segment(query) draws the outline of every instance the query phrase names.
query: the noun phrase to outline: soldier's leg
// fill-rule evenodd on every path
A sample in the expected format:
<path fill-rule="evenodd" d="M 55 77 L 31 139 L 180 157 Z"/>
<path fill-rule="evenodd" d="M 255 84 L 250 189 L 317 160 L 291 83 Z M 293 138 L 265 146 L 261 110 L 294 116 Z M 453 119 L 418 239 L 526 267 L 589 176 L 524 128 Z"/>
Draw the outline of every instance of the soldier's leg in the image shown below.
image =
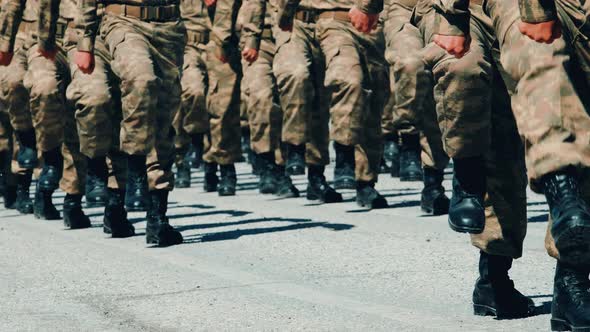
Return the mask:
<path fill-rule="evenodd" d="M 234 56 L 225 65 L 214 54 L 214 45 L 210 44 L 208 48 L 207 66 L 209 77 L 209 90 L 207 102 L 207 107 L 210 117 L 210 131 L 211 145 L 204 157 L 205 162 L 220 164 L 221 178 L 218 188 L 218 194 L 222 196 L 235 195 L 236 183 L 235 163 L 240 159 L 241 155 L 240 139 L 241 135 L 240 124 L 240 84 L 242 74 L 240 60 Z"/>
<path fill-rule="evenodd" d="M 7 209 L 14 209 L 16 201 L 16 179 L 14 174 L 12 174 L 11 168 L 11 164 L 13 153 L 13 131 L 9 121 L 9 117 L 5 109 L 3 107 L 0 111 L 0 194 L 4 200 L 4 207 Z M 0 76 L 3 75 L 2 69 L 0 69 Z M 3 106 L 1 103 L 0 107 Z"/>

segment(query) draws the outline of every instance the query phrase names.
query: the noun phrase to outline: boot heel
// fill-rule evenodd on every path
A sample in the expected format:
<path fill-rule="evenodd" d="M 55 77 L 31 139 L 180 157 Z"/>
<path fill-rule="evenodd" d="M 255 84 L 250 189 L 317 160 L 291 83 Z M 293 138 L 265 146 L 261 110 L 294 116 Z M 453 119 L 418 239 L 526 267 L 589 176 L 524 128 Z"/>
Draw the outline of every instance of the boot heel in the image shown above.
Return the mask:
<path fill-rule="evenodd" d="M 481 305 L 474 304 L 473 307 L 474 311 L 474 315 L 479 316 L 496 316 L 496 314 L 495 310 L 489 307 Z"/>
<path fill-rule="evenodd" d="M 570 331 L 572 330 L 566 321 L 557 319 L 551 319 L 551 331 Z"/>

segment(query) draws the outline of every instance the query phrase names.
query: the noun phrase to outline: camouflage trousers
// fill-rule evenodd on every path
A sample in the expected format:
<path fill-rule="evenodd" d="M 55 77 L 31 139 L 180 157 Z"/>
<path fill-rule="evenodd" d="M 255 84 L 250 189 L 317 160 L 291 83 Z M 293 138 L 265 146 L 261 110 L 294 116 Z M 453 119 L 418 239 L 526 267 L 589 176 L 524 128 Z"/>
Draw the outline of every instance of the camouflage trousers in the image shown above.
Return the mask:
<path fill-rule="evenodd" d="M 281 140 L 285 143 L 295 145 L 306 145 L 306 164 L 311 165 L 323 166 L 329 164 L 329 101 L 324 85 L 325 61 L 318 42 L 315 38 L 315 24 L 308 24 L 295 20 L 292 34 L 278 32 L 274 33 L 276 41 L 276 53 L 273 60 L 273 70 L 279 92 L 280 103 L 283 113 Z"/>
<path fill-rule="evenodd" d="M 390 65 L 391 93 L 388 103 L 384 110 L 383 127 L 386 132 L 421 135 L 422 159 L 423 166 L 440 170 L 444 170 L 448 164 L 449 159 L 443 149 L 441 134 L 438 124 L 433 96 L 433 87 L 432 74 L 425 66 L 423 59 L 424 40 L 419 29 L 409 23 L 413 11 L 399 4 L 392 4 L 389 10 L 387 19 L 384 25 L 384 33 L 386 40 L 386 48 L 385 57 Z"/>
<path fill-rule="evenodd" d="M 273 72 L 273 60 L 275 52 L 275 45 L 272 39 L 263 39 L 260 46 L 259 57 L 254 63 L 243 62 L 244 75 L 242 85 L 242 90 L 246 98 L 250 136 L 251 147 L 254 152 L 258 154 L 272 152 L 280 149 L 282 122 L 282 111 L 278 99 L 278 92 Z"/>
<path fill-rule="evenodd" d="M 183 155 L 187 152 L 191 142 L 191 136 L 197 134 L 206 134 L 209 130 L 209 117 L 206 105 L 206 100 L 208 85 L 207 69 L 206 64 L 207 60 L 206 45 L 203 44 L 185 45 L 183 67 L 181 83 L 182 90 L 180 111 L 175 114 L 173 121 L 173 126 L 176 132 L 175 143 L 175 147 L 179 154 Z"/>
<path fill-rule="evenodd" d="M 16 131 L 27 131 L 33 129 L 33 125 L 29 103 L 29 95 L 27 90 L 24 85 L 23 81 L 28 68 L 27 57 L 27 48 L 25 44 L 27 39 L 27 35 L 23 33 L 19 33 L 16 38 L 15 49 L 12 61 L 10 65 L 0 69 L 0 107 L 7 112 L 12 128 Z"/>
<path fill-rule="evenodd" d="M 331 131 L 330 136 L 332 140 L 343 145 L 355 147 L 355 173 L 357 181 L 376 182 L 382 155 L 381 118 L 382 111 L 388 97 L 388 89 L 382 89 L 383 84 L 389 87 L 389 77 L 384 57 L 384 43 L 382 27 L 370 34 L 364 34 L 359 32 L 348 22 L 332 19 L 320 19 L 316 25 L 316 35 L 319 41 L 326 60 L 325 84 L 330 101 Z"/>
<path fill-rule="evenodd" d="M 62 43 L 58 43 L 58 50 L 55 61 L 49 60 L 39 54 L 37 43 L 33 44 L 28 50 L 28 68 L 23 82 L 29 93 L 30 99 L 30 107 L 37 140 L 37 146 L 42 153 L 60 147 L 63 160 L 63 174 L 60 183 L 60 188 L 68 194 L 84 194 L 86 171 L 86 160 L 80 152 L 79 141 L 74 115 L 74 110 L 66 101 L 65 92 L 70 80 L 70 74 L 66 52 L 62 46 L 69 43 L 67 35 Z"/>
<path fill-rule="evenodd" d="M 241 131 L 240 118 L 241 96 L 240 87 L 242 76 L 242 72 L 240 60 L 238 54 L 232 54 L 229 58 L 228 63 L 222 63 L 215 54 L 216 45 L 211 41 L 207 47 L 207 69 L 209 77 L 209 87 L 207 99 L 207 109 L 209 113 L 210 143 L 210 147 L 203 157 L 204 161 L 209 162 L 214 162 L 222 165 L 226 165 L 236 163 L 241 157 Z"/>
<path fill-rule="evenodd" d="M 150 190 L 161 189 L 172 190 L 175 177 L 171 171 L 173 159 L 173 139 L 174 133 L 171 129 L 173 116 L 180 108 L 181 85 L 180 80 L 180 68 L 182 68 L 185 33 L 184 26 L 181 21 L 165 23 L 151 23 L 121 16 L 116 16 L 108 14 L 102 19 L 101 34 L 111 59 L 110 69 L 119 82 L 122 116 L 120 135 L 120 150 L 129 155 L 146 155 L 149 186 Z"/>

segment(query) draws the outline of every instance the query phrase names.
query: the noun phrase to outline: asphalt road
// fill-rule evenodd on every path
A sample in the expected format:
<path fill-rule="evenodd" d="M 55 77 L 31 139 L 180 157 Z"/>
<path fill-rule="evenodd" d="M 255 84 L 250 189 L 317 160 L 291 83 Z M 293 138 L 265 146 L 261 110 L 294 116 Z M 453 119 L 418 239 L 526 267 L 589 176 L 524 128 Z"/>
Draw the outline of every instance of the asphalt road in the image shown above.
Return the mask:
<path fill-rule="evenodd" d="M 181 229 L 186 244 L 168 248 L 148 248 L 144 236 L 145 223 L 143 213 L 130 214 L 139 235 L 129 239 L 111 239 L 102 233 L 102 209 L 88 209 L 94 227 L 86 230 L 65 231 L 61 221 L 43 221 L 0 209 L 0 331 L 275 331 L 299 330 L 322 331 L 548 331 L 554 261 L 546 255 L 543 245 L 548 211 L 542 197 L 532 194 L 529 198 L 529 228 L 524 257 L 516 262 L 511 274 L 520 290 L 535 300 L 539 315 L 527 319 L 502 321 L 472 315 L 471 294 L 476 275 L 478 252 L 470 244 L 467 236 L 455 233 L 448 228 L 445 217 L 422 217 L 419 208 L 420 183 L 403 183 L 384 175 L 377 186 L 392 205 L 389 209 L 370 211 L 359 209 L 354 202 L 354 191 L 345 191 L 345 203 L 317 206 L 302 198 L 285 200 L 259 194 L 256 189 L 256 178 L 248 174 L 246 165 L 239 166 L 239 191 L 237 196 L 225 198 L 203 193 L 200 173 L 194 173 L 194 188 L 175 190 L 171 195 L 169 212 L 171 223 Z M 296 183 L 303 192 L 305 188 L 305 177 L 296 177 Z M 62 202 L 61 192 L 54 201 Z"/>

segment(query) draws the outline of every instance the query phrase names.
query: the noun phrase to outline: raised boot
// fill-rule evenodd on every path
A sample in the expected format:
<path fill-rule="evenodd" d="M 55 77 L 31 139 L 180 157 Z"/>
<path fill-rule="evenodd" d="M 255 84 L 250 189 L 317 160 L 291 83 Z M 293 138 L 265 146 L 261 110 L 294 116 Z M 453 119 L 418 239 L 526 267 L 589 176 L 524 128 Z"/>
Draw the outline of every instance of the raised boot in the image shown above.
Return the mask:
<path fill-rule="evenodd" d="M 42 153 L 44 163 L 37 184 L 41 191 L 49 191 L 53 192 L 59 188 L 59 183 L 61 179 L 62 175 L 63 167 L 63 159 L 59 148 L 55 148 L 55 149 L 48 151 Z"/>
<path fill-rule="evenodd" d="M 306 152 L 305 144 L 295 145 L 291 144 L 287 144 L 287 149 L 286 147 L 287 152 L 286 169 L 286 174 L 291 176 L 296 175 L 305 175 L 305 150 Z"/>
<path fill-rule="evenodd" d="M 86 208 L 101 207 L 105 206 L 107 198 L 106 185 L 108 178 L 108 169 L 105 157 L 98 157 L 96 158 L 87 158 L 88 172 L 85 194 L 86 204 Z"/>
<path fill-rule="evenodd" d="M 60 213 L 53 204 L 52 199 L 53 191 L 41 190 L 38 183 L 35 191 L 34 210 L 34 214 L 36 218 L 44 220 L 57 220 L 61 219 Z"/>
<path fill-rule="evenodd" d="M 217 191 L 219 180 L 218 176 L 217 175 L 217 166 L 219 166 L 215 163 L 211 163 L 205 162 L 204 165 L 204 179 L 203 188 L 205 192 L 213 192 Z"/>
<path fill-rule="evenodd" d="M 334 142 L 334 147 L 336 154 L 336 159 L 334 173 L 334 189 L 356 189 L 355 170 L 355 157 L 354 146 L 347 146 Z"/>
<path fill-rule="evenodd" d="M 277 189 L 276 177 L 275 175 L 276 169 L 275 158 L 274 153 L 270 152 L 266 153 L 256 154 L 256 160 L 260 171 L 260 175 L 258 187 L 261 194 L 272 194 L 276 193 Z"/>
<path fill-rule="evenodd" d="M 445 190 L 442 184 L 444 177 L 444 171 L 426 167 L 424 169 L 424 188 L 421 194 L 421 210 L 426 214 L 435 216 L 447 214 L 449 210 L 450 200 L 445 194 Z"/>
<path fill-rule="evenodd" d="M 402 134 L 402 143 L 400 151 L 399 172 L 400 181 L 405 182 L 413 182 L 422 181 L 423 178 L 421 160 L 420 154 L 421 154 L 420 138 L 418 134 Z"/>
<path fill-rule="evenodd" d="M 148 187 L 146 165 L 146 157 L 142 155 L 128 155 L 128 164 L 126 189 L 125 198 L 125 207 L 128 212 L 137 211 L 147 211 L 150 203 L 148 192 Z"/>
<path fill-rule="evenodd" d="M 219 196 L 234 196 L 236 192 L 237 178 L 236 172 L 234 164 L 228 165 L 220 165 L 220 179 L 218 187 L 218 192 Z"/>
<path fill-rule="evenodd" d="M 175 188 L 189 188 L 191 184 L 191 168 L 188 161 L 185 157 L 185 153 L 181 151 L 177 151 L 176 161 Z"/>
<path fill-rule="evenodd" d="M 277 188 L 275 195 L 284 198 L 295 198 L 300 196 L 300 193 L 296 186 L 294 185 L 290 176 L 286 174 L 286 170 L 284 166 L 277 165 L 275 169 L 275 173 Z"/>
<path fill-rule="evenodd" d="M 91 223 L 88 217 L 84 213 L 82 209 L 82 195 L 74 195 L 66 194 L 64 199 L 63 212 L 64 226 L 70 229 L 80 229 L 87 228 L 91 227 Z"/>
<path fill-rule="evenodd" d="M 590 281 L 588 277 L 590 272 L 590 268 L 574 268 L 558 261 L 555 277 L 552 310 L 551 327 L 552 331 L 590 332 Z"/>
<path fill-rule="evenodd" d="M 33 207 L 33 202 L 30 197 L 30 187 L 32 179 L 32 171 L 29 170 L 25 172 L 17 175 L 17 181 L 16 198 L 15 207 L 18 212 L 22 214 L 32 214 L 34 210 Z"/>
<path fill-rule="evenodd" d="M 450 202 L 448 223 L 454 231 L 464 233 L 479 234 L 483 232 L 485 225 L 484 197 L 486 190 L 486 184 L 485 165 L 482 157 L 473 157 L 469 158 L 454 159 L 453 195 Z"/>
<path fill-rule="evenodd" d="M 581 195 L 577 180 L 572 169 L 567 169 L 560 172 L 552 173 L 543 177 L 542 182 L 553 222 L 551 232 L 560 255 L 560 260 L 565 263 L 575 266 L 579 266 L 583 264 L 590 264 L 590 210 Z"/>
<path fill-rule="evenodd" d="M 36 138 L 34 129 L 23 131 L 15 131 L 19 147 L 16 159 L 20 167 L 25 169 L 32 170 L 38 166 L 38 159 L 36 145 Z"/>
<path fill-rule="evenodd" d="M 515 289 L 513 281 L 508 277 L 508 272 L 512 266 L 513 259 L 511 257 L 490 255 L 481 251 L 479 265 L 479 271 L 480 275 L 475 285 L 473 296 L 474 315 L 483 316 L 494 316 L 500 319 L 505 319 L 522 318 L 530 316 L 534 310 L 534 304 L 532 300 L 525 296 Z"/>
<path fill-rule="evenodd" d="M 191 136 L 192 145 L 194 150 L 194 159 L 190 161 L 190 164 L 191 168 L 200 168 L 203 161 L 202 162 L 202 158 L 204 151 L 204 134 L 196 134 Z"/>
<path fill-rule="evenodd" d="M 108 196 L 108 200 L 105 208 L 103 222 L 103 233 L 110 234 L 114 238 L 127 238 L 135 235 L 135 228 L 129 221 L 127 217 L 127 213 L 124 206 L 124 191 L 109 188 L 107 190 Z"/>
<path fill-rule="evenodd" d="M 308 200 L 318 200 L 323 203 L 338 203 L 343 201 L 343 196 L 339 193 L 328 184 L 324 175 L 325 168 L 324 166 L 308 165 L 308 179 L 307 194 L 306 196 Z"/>
<path fill-rule="evenodd" d="M 151 200 L 151 205 L 147 215 L 146 238 L 147 244 L 153 244 L 157 246 L 163 247 L 180 244 L 183 242 L 183 238 L 180 232 L 173 228 L 170 224 L 166 215 L 168 200 L 168 191 L 164 190 L 154 190 L 149 193 Z"/>
<path fill-rule="evenodd" d="M 366 207 L 370 209 L 380 209 L 387 208 L 388 204 L 384 196 L 381 195 L 374 187 L 375 184 L 372 182 L 358 181 L 356 184 L 357 197 L 356 198 L 357 205 L 361 207 Z"/>

